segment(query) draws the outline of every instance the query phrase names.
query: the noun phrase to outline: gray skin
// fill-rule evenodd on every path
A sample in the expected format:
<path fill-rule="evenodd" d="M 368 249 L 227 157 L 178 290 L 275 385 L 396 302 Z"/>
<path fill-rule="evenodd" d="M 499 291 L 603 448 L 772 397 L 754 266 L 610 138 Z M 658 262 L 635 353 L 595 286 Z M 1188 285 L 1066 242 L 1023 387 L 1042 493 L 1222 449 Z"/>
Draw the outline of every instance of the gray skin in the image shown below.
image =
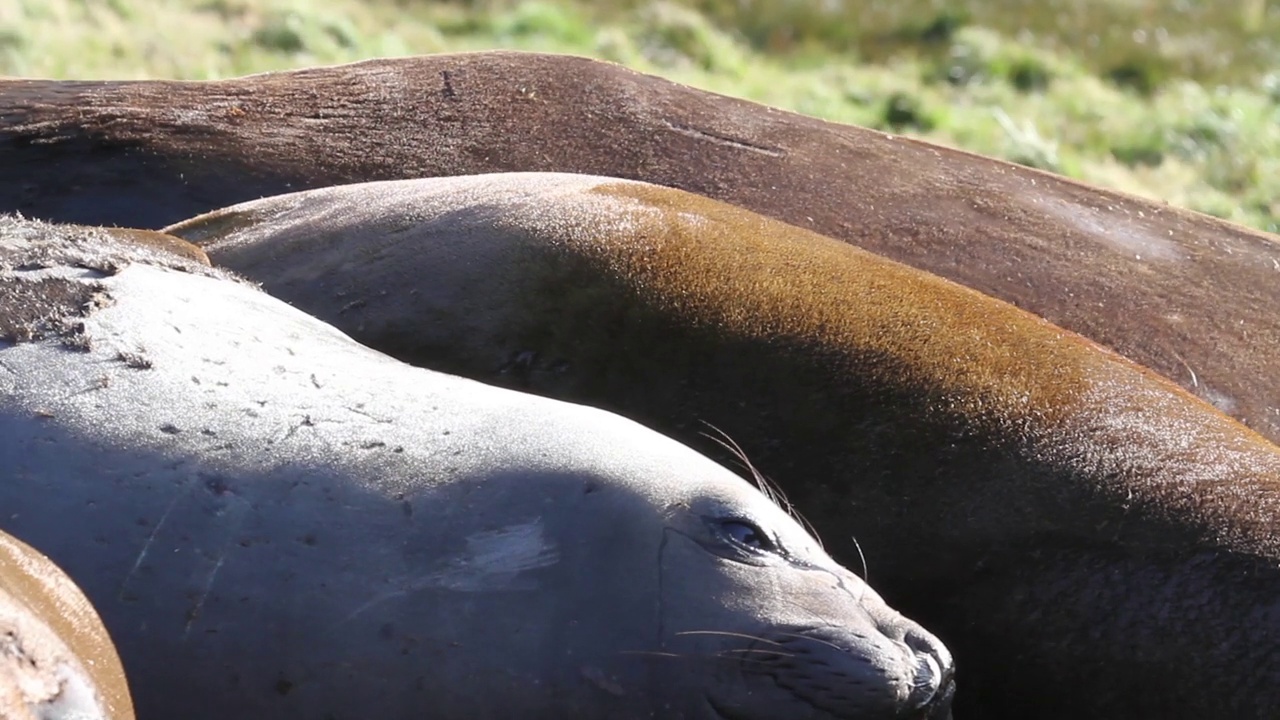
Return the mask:
<path fill-rule="evenodd" d="M 961 667 L 955 713 L 965 718 L 1274 719 L 1280 712 L 1280 449 L 1179 387 L 1096 344 L 993 298 L 814 233 L 680 190 L 602 177 L 524 173 L 389 182 L 327 188 L 244 203 L 167 229 L 204 247 L 213 262 L 243 273 L 272 293 L 350 333 L 355 339 L 416 364 L 620 412 L 710 452 L 704 420 L 734 437 L 759 471 L 773 477 L 823 538 L 834 558 L 853 565 L 864 551 L 876 589 L 947 642 Z"/>
<path fill-rule="evenodd" d="M 785 511 L 737 476 L 674 441 L 606 412 L 531 396 L 401 364 L 240 281 L 181 257 L 116 241 L 106 234 L 0 218 L 0 463 L 9 477 L 0 489 L 4 528 L 37 543 L 83 587 L 116 637 L 141 717 L 198 719 L 435 718 L 946 718 L 953 687 L 950 655 L 934 637 L 890 608 L 858 577 L 836 564 Z"/>
<path fill-rule="evenodd" d="M 99 617 L 80 589 L 49 559 L 30 546 L 5 533 L 0 533 L 0 718 L 7 720 L 134 720 L 133 709 L 121 662 Z"/>

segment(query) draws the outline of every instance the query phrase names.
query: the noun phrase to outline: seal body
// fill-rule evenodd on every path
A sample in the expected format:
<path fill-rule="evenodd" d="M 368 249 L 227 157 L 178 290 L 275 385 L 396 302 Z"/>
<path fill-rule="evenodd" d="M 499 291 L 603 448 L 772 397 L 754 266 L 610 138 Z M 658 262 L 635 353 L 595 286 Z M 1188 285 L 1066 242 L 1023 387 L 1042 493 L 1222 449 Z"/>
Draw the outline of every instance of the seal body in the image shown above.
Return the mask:
<path fill-rule="evenodd" d="M 860 545 L 877 589 L 937 632 L 956 653 L 963 678 L 956 712 L 974 717 L 1109 718 L 1268 718 L 1280 714 L 1280 537 L 1280 453 L 1264 439 L 1147 369 L 1003 302 L 824 237 L 679 190 L 579 175 L 513 174 L 374 183 L 321 189 L 250 202 L 166 228 L 290 303 L 408 361 L 622 412 L 695 444 L 711 424 L 736 441 L 759 471 L 773 478 L 839 559 L 857 563 Z"/>
<path fill-rule="evenodd" d="M 862 581 L 833 562 L 786 512 L 733 474 L 680 444 L 614 415 L 410 367 L 356 343 L 331 327 L 196 261 L 103 233 L 0 219 L 0 462 L 9 477 L 0 489 L 5 529 L 29 538 L 61 563 L 93 599 L 118 642 L 142 717 L 204 718 L 728 718 L 945 718 L 953 685 L 950 657 L 936 638 L 887 607 Z"/>
<path fill-rule="evenodd" d="M 636 179 L 699 193 L 849 242 L 1018 305 L 1149 366 L 1267 436 L 1280 442 L 1280 386 L 1274 352 L 1280 343 L 1280 247 L 1274 237 L 1222 221 L 1012 164 L 877 131 L 826 122 L 695 89 L 584 58 L 522 53 L 488 52 L 373 61 L 211 82 L 0 81 L 0 208 L 46 219 L 153 227 L 255 197 L 347 182 L 512 171 L 561 171 Z"/>
<path fill-rule="evenodd" d="M 53 562 L 30 546 L 5 533 L 0 533 L 0 656 L 0 716 L 8 720 L 134 720 L 133 709 L 123 669 L 107 631 L 87 598 Z"/>

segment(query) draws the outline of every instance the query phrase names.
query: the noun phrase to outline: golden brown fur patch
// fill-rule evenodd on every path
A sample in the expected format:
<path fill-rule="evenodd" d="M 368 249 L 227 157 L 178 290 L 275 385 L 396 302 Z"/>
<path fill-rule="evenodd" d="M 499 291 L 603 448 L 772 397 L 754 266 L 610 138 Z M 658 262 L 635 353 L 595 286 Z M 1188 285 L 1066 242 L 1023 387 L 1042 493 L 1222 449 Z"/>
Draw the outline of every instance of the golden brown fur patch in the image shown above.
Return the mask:
<path fill-rule="evenodd" d="M 938 632 L 956 651 L 961 674 L 958 708 L 987 717 L 1263 717 L 1280 709 L 1279 625 L 1273 611 L 1280 586 L 1280 449 L 1148 369 L 998 300 L 811 232 L 681 191 L 603 179 L 522 175 L 331 188 L 216 212 L 167 229 L 184 238 L 199 238 L 211 257 L 366 343 L 417 364 L 624 413 L 709 452 L 720 450 L 700 435 L 709 422 L 740 444 L 759 471 L 774 479 L 840 560 L 856 566 L 860 543 L 876 588 Z"/>

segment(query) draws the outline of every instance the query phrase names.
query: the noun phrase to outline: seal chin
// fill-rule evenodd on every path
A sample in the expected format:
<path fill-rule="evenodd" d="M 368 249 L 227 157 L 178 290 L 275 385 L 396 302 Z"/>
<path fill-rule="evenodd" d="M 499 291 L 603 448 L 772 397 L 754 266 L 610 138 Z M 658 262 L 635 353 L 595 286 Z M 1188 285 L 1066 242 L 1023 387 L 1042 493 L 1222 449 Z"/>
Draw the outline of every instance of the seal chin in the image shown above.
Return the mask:
<path fill-rule="evenodd" d="M 930 704 L 926 706 L 925 713 L 920 720 L 952 720 L 952 714 L 951 710 L 956 688 L 956 682 L 952 678 L 939 690 Z"/>

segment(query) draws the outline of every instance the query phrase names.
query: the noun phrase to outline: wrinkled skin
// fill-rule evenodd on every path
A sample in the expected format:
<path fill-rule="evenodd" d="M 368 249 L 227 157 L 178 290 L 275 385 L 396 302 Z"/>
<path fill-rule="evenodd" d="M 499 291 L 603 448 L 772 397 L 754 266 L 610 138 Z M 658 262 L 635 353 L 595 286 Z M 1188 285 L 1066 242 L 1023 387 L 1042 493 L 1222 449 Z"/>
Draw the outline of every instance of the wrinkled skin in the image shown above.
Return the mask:
<path fill-rule="evenodd" d="M 698 90 L 599 61 L 507 51 L 378 60 L 212 82 L 0 81 L 0 208 L 40 218 L 152 228 L 251 198 L 346 182 L 511 171 L 561 171 L 636 179 L 696 192 L 822 233 L 951 279 L 1031 311 L 1147 365 L 1275 441 L 1280 441 L 1280 383 L 1275 351 L 1280 341 L 1280 246 L 1275 237 L 1206 216 L 976 155 L 864 128 L 830 123 Z"/>
<path fill-rule="evenodd" d="M 874 582 L 890 601 L 935 630 L 956 653 L 961 674 L 956 716 L 1012 718 L 1274 718 L 1280 712 L 1280 450 L 1153 372 L 1005 303 L 813 233 L 681 191 L 606 178 L 565 175 L 513 174 L 354 185 L 265 199 L 199 217 L 166 229 L 204 247 L 213 262 L 245 274 L 276 296 L 410 362 L 621 412 L 704 448 L 708 422 L 738 442 L 760 471 L 774 478 L 841 561 L 854 565 L 864 553 Z"/>
<path fill-rule="evenodd" d="M 835 563 L 787 513 L 738 477 L 682 445 L 614 415 L 413 368 L 359 345 L 338 331 L 216 270 L 125 233 L 50 226 L 0 217 L 0 456 L 3 527 L 40 545 L 80 583 L 117 639 L 142 718 L 301 720 L 320 718 L 698 718 L 738 720 L 859 718 L 929 720 L 945 718 L 954 687 L 950 654 L 935 637 L 893 610 L 859 578 Z"/>

